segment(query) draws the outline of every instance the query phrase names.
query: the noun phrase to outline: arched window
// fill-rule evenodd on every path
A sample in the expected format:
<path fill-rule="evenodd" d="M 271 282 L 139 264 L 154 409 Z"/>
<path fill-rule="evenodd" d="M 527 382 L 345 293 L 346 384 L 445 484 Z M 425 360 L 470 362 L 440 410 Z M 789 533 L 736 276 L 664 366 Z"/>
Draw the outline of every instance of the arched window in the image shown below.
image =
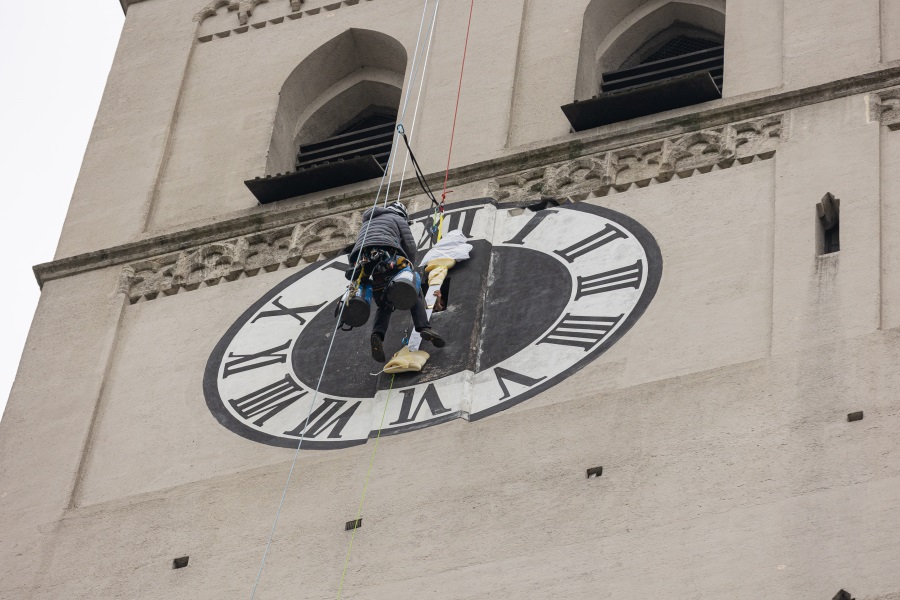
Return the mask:
<path fill-rule="evenodd" d="M 391 147 L 406 67 L 406 51 L 400 43 L 387 35 L 368 30 L 350 29 L 321 46 L 301 62 L 288 77 L 281 90 L 267 161 L 266 175 L 247 181 L 247 186 L 262 204 L 359 182 L 382 176 Z"/>
<path fill-rule="evenodd" d="M 725 0 L 618 0 L 593 0 L 586 10 L 575 102 L 562 108 L 573 127 L 577 131 L 721 98 L 724 79 Z M 618 24 L 605 17 L 617 12 L 623 15 Z"/>

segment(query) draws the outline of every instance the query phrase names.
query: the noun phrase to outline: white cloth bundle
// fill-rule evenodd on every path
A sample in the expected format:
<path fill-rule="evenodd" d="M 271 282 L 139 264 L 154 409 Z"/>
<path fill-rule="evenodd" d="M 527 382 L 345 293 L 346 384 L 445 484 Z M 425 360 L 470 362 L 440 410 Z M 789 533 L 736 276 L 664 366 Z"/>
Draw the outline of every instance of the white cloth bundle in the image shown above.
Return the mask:
<path fill-rule="evenodd" d="M 440 241 L 426 253 L 419 266 L 425 266 L 432 260 L 442 258 L 452 259 L 458 261 L 468 259 L 473 248 L 471 244 L 467 243 L 464 233 L 460 230 L 454 230 L 445 234 Z"/>

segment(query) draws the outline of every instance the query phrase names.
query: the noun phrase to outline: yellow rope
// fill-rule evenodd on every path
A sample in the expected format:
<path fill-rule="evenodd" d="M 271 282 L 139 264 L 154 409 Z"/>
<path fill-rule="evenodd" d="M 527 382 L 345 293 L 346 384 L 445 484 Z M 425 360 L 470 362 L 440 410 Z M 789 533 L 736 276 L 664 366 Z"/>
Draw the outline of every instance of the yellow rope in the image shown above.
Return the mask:
<path fill-rule="evenodd" d="M 370 479 L 387 410 L 388 405 L 393 387 L 395 375 L 392 375 L 391 382 L 377 434 L 374 443 L 367 472 L 354 524 L 358 525 L 354 527 L 349 544 L 340 580 L 339 589 L 335 600 L 340 600 L 356 534 L 363 509 L 368 484 Z"/>

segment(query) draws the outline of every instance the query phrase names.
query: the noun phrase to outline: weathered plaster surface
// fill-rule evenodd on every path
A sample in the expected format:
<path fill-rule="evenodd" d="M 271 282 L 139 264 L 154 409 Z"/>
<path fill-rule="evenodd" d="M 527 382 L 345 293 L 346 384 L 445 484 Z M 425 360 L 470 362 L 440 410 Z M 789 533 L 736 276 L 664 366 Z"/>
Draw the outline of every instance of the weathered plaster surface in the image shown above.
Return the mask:
<path fill-rule="evenodd" d="M 450 180 L 453 201 L 489 195 L 522 205 L 552 194 L 626 213 L 654 233 L 665 267 L 656 298 L 632 331 L 596 361 L 547 392 L 498 415 L 476 422 L 454 422 L 381 441 L 346 582 L 345 597 L 454 600 L 585 597 L 831 598 L 843 587 L 860 600 L 897 600 L 900 510 L 900 372 L 895 368 L 900 347 L 900 149 L 895 0 L 815 3 L 804 0 L 729 0 L 726 34 L 729 92 L 716 102 L 571 135 L 557 107 L 573 93 L 581 19 L 588 1 L 517 0 L 511 3 L 481 3 Z M 377 188 L 370 182 L 259 208 L 240 182 L 263 171 L 279 89 L 304 54 L 352 26 L 394 35 L 409 50 L 415 39 L 419 1 L 306 2 L 214 3 L 215 14 L 194 21 L 209 0 L 149 0 L 131 4 L 123 36 L 55 261 L 34 268 L 44 290 L 0 432 L 0 599 L 241 598 L 249 595 L 293 452 L 240 439 L 217 423 L 205 406 L 200 380 L 212 347 L 249 305 L 300 266 L 345 247 Z M 302 452 L 257 598 L 334 596 L 372 443 L 345 451 Z M 416 139 L 430 182 L 441 181 L 467 3 L 444 2 Z M 841 251 L 818 257 L 815 206 L 827 191 L 841 198 Z M 428 206 L 408 177 L 403 189 L 414 211 Z M 189 568 L 172 570 L 173 557 L 191 555 Z M 584 469 L 603 465 L 603 477 L 587 480 Z M 866 418 L 848 424 L 847 413 L 861 410 Z"/>

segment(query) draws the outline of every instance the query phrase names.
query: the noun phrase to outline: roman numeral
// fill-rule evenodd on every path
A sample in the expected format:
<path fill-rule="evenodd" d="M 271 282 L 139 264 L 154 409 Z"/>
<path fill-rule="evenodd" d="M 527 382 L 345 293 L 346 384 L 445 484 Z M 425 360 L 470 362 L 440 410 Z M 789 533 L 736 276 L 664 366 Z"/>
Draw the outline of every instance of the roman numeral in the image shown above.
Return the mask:
<path fill-rule="evenodd" d="M 223 379 L 237 373 L 259 368 L 273 364 L 282 363 L 286 363 L 287 359 L 287 354 L 280 354 L 290 346 L 290 340 L 281 345 L 258 353 L 241 355 L 230 352 L 227 358 L 232 359 L 224 364 Z"/>
<path fill-rule="evenodd" d="M 586 277 L 577 276 L 577 286 L 576 301 L 585 296 L 628 288 L 639 289 L 643 274 L 642 262 L 638 260 L 633 265 Z"/>
<path fill-rule="evenodd" d="M 498 401 L 503 401 L 511 396 L 505 381 L 509 381 L 524 386 L 531 387 L 546 379 L 546 376 L 538 379 L 534 379 L 524 375 L 499 367 L 494 370 L 498 383 L 504 394 Z"/>
<path fill-rule="evenodd" d="M 525 243 L 525 238 L 536 229 L 545 218 L 550 215 L 555 214 L 556 211 L 548 210 L 542 210 L 535 213 L 533 217 L 529 221 L 514 237 L 505 243 L 510 244 L 516 244 L 521 245 Z"/>
<path fill-rule="evenodd" d="M 587 352 L 603 339 L 618 323 L 624 316 L 623 314 L 616 318 L 579 316 L 566 314 L 558 325 L 536 344 L 553 344 L 580 347 Z"/>
<path fill-rule="evenodd" d="M 434 384 L 429 384 L 419 401 L 413 413 L 411 414 L 415 391 L 415 388 L 401 391 L 403 398 L 399 417 L 397 421 L 390 423 L 390 425 L 396 425 L 414 422 L 423 404 L 427 403 L 429 410 L 434 417 L 451 411 L 443 405 L 440 399 Z"/>
<path fill-rule="evenodd" d="M 307 321 L 299 315 L 303 314 L 315 312 L 328 302 L 324 302 L 316 306 L 292 308 L 284 306 L 281 302 L 282 297 L 280 296 L 271 303 L 280 310 L 274 310 L 262 312 L 253 319 L 250 323 L 255 323 L 258 319 L 281 316 L 290 316 L 299 321 L 302 326 Z"/>
<path fill-rule="evenodd" d="M 334 261 L 322 267 L 320 270 L 324 270 L 333 269 L 338 270 L 342 272 L 345 272 L 351 268 L 349 262 Z"/>
<path fill-rule="evenodd" d="M 417 243 L 417 249 L 420 250 L 427 248 L 431 248 L 436 242 L 437 234 L 432 232 L 432 229 L 435 223 L 433 216 L 428 216 L 424 221 L 424 230 Z"/>
<path fill-rule="evenodd" d="M 338 414 L 349 401 L 326 398 L 321 406 L 320 406 L 293 430 L 283 433 L 294 437 L 315 438 L 325 431 L 330 430 L 327 437 L 331 439 L 339 439 L 344 428 L 349 422 L 360 405 L 360 400 L 345 410 L 342 414 Z"/>
<path fill-rule="evenodd" d="M 472 228 L 474 224 L 475 214 L 484 207 L 479 206 L 452 212 L 445 215 L 445 224 L 444 231 L 449 232 L 460 228 L 460 221 L 462 221 L 462 231 L 466 238 L 470 238 Z"/>
<path fill-rule="evenodd" d="M 283 379 L 240 398 L 227 401 L 243 419 L 248 420 L 259 417 L 253 424 L 261 427 L 266 421 L 309 393 L 293 380 L 290 375 L 286 375 Z"/>
<path fill-rule="evenodd" d="M 614 226 L 607 224 L 601 231 L 563 250 L 554 251 L 554 253 L 560 256 L 570 263 L 574 262 L 577 258 L 620 238 L 627 238 L 627 235 Z"/>

